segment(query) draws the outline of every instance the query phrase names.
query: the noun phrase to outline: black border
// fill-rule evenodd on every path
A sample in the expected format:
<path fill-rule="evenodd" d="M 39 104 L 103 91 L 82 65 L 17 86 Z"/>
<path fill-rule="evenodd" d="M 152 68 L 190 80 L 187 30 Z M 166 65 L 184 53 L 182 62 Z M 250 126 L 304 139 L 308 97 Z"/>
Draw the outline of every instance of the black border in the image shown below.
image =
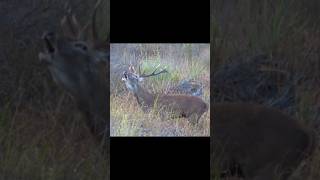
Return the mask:
<path fill-rule="evenodd" d="M 193 1 L 171 0 L 160 0 L 156 1 L 144 0 L 111 0 L 110 4 L 111 6 L 110 18 L 111 34 L 111 42 L 114 43 L 210 43 L 210 0 Z"/>
<path fill-rule="evenodd" d="M 198 179 L 205 180 L 210 178 L 210 137 L 139 137 L 128 137 L 124 138 L 118 137 L 111 137 L 111 179 L 124 179 L 128 177 L 131 179 L 171 179 L 175 178 L 180 179 Z"/>

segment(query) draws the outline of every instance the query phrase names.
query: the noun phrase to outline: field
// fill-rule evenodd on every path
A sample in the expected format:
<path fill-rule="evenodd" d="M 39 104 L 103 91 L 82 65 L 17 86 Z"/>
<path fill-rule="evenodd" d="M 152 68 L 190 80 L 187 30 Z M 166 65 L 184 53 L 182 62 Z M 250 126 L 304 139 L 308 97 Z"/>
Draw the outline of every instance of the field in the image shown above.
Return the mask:
<path fill-rule="evenodd" d="M 319 179 L 320 175 L 319 171 L 320 166 L 319 125 L 320 121 L 319 110 L 319 104 L 320 50 L 320 6 L 319 1 L 313 0 L 308 1 L 286 0 L 275 1 L 269 0 L 256 1 L 252 0 L 244 0 L 240 1 L 230 0 L 225 1 L 219 0 L 214 0 L 211 4 L 211 42 L 213 46 L 211 49 L 213 67 L 213 73 L 223 65 L 236 61 L 234 60 L 262 54 L 266 55 L 268 59 L 277 61 L 285 65 L 280 69 L 287 72 L 291 72 L 296 76 L 303 77 L 303 82 L 295 84 L 295 101 L 296 111 L 291 115 L 310 128 L 314 131 L 317 137 L 318 146 L 312 156 L 305 160 L 293 174 L 291 179 Z M 220 179 L 217 175 L 220 169 L 212 169 L 211 174 L 211 178 L 216 180 Z"/>
<path fill-rule="evenodd" d="M 84 122 L 80 117 L 76 106 L 71 97 L 61 88 L 54 83 L 47 68 L 39 62 L 38 53 L 43 50 L 42 33 L 49 30 L 60 32 L 60 20 L 65 12 L 64 8 L 66 1 L 62 0 L 52 1 L 33 0 L 29 1 L 5 0 L 1 1 L 0 12 L 1 16 L 0 21 L 1 26 L 0 31 L 0 119 L 0 179 L 48 180 L 63 179 L 77 180 L 82 179 L 101 179 L 105 180 L 109 173 L 108 156 L 95 144 L 94 140 Z M 95 0 L 74 0 L 69 3 L 82 25 L 92 12 Z M 108 25 L 107 19 L 109 10 L 99 10 L 99 34 L 106 36 Z M 103 1 L 102 9 L 109 9 L 108 1 Z"/>
<path fill-rule="evenodd" d="M 148 78 L 140 85 L 144 88 L 153 93 L 174 94 L 171 90 L 183 80 L 189 79 L 202 84 L 203 88 L 203 92 L 201 97 L 209 106 L 210 98 L 210 68 L 209 44 L 130 44 L 126 45 L 118 44 L 111 44 L 111 66 L 110 70 L 111 86 L 110 104 L 111 126 L 111 136 L 209 136 L 210 116 L 210 110 L 205 113 L 201 118 L 199 124 L 195 126 L 189 123 L 186 118 L 178 118 L 174 119 L 168 118 L 160 118 L 159 111 L 154 108 L 150 112 L 144 113 L 139 106 L 133 94 L 126 90 L 124 83 L 121 80 L 122 72 L 127 71 L 130 64 L 136 65 L 141 64 L 141 70 L 147 73 L 151 73 L 157 65 L 161 69 L 166 68 L 169 73 L 162 74 L 158 76 Z"/>

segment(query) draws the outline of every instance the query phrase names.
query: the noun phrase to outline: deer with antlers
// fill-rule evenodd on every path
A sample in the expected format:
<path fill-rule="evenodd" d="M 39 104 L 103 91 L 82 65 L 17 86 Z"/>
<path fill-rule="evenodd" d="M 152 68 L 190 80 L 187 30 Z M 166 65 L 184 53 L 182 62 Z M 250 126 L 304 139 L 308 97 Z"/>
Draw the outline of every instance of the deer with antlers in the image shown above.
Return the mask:
<path fill-rule="evenodd" d="M 153 72 L 149 74 L 141 73 L 141 69 L 139 64 L 139 73 L 136 72 L 133 66 L 129 66 L 129 71 L 124 71 L 123 73 L 122 80 L 125 84 L 128 90 L 132 92 L 136 98 L 138 103 L 144 112 L 150 111 L 153 108 L 157 108 L 156 110 L 162 111 L 170 115 L 171 118 L 179 118 L 183 117 L 188 119 L 192 124 L 197 124 L 200 118 L 208 109 L 207 105 L 201 98 L 193 96 L 183 95 L 174 95 L 154 94 L 149 92 L 140 86 L 139 83 L 141 81 L 145 78 L 155 76 L 163 73 L 167 73 L 167 69 L 158 70 L 159 65 Z"/>
<path fill-rule="evenodd" d="M 109 136 L 109 124 L 107 114 L 107 99 L 108 95 L 107 76 L 107 61 L 109 57 L 108 39 L 101 41 L 98 39 L 95 22 L 97 9 L 101 2 L 102 1 L 97 1 L 93 12 L 91 21 L 88 21 L 84 26 L 80 26 L 79 22 L 69 8 L 67 15 L 64 16 L 61 21 L 61 27 L 63 31 L 63 34 L 59 35 L 53 32 L 44 32 L 43 39 L 45 46 L 45 52 L 39 52 L 39 59 L 46 64 L 55 82 L 66 90 L 73 98 L 75 100 L 80 111 L 84 114 L 86 123 L 94 136 L 99 140 L 104 140 L 104 144 L 109 144 L 105 141 L 107 136 Z"/>

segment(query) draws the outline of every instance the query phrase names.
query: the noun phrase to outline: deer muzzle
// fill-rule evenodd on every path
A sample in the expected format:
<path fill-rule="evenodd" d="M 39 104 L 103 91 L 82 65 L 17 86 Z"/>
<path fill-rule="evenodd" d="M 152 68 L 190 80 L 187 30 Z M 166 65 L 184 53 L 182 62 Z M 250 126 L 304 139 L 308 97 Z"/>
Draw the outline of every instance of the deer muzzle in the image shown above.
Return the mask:
<path fill-rule="evenodd" d="M 128 77 L 126 70 L 125 72 L 124 70 L 123 75 L 121 79 L 122 81 L 126 81 Z"/>
<path fill-rule="evenodd" d="M 55 38 L 55 34 L 52 32 L 45 32 L 42 36 L 43 42 L 44 40 L 44 45 L 45 49 L 44 52 L 40 52 L 38 56 L 40 60 L 40 62 L 47 64 L 51 64 L 52 62 L 52 56 L 55 52 L 55 50 L 56 50 L 54 46 Z"/>

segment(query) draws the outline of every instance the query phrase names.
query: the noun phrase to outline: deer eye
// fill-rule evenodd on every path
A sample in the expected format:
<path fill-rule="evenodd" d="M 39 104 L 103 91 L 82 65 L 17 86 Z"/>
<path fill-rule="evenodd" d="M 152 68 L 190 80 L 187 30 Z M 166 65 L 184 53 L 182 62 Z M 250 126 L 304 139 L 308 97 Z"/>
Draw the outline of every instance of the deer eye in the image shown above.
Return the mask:
<path fill-rule="evenodd" d="M 85 43 L 81 42 L 76 42 L 75 44 L 74 42 L 74 47 L 75 47 L 84 51 L 87 51 L 88 49 L 88 47 Z"/>

